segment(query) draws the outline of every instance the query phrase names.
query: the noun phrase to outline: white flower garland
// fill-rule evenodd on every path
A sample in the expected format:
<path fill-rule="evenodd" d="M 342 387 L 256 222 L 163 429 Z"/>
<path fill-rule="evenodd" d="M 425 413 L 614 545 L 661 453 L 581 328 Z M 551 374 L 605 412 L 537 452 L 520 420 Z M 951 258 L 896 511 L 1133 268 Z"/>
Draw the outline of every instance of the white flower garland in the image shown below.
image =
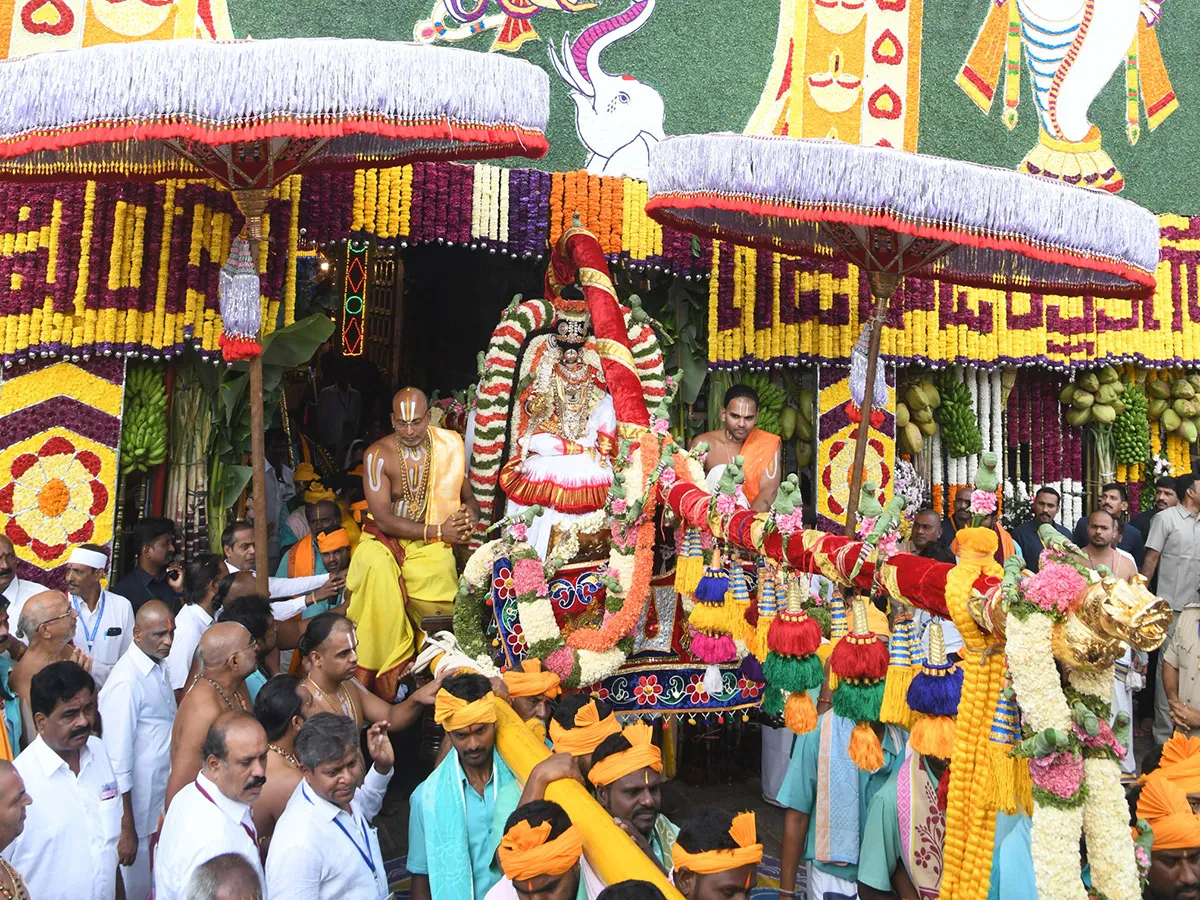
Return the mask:
<path fill-rule="evenodd" d="M 963 380 L 967 387 L 971 398 L 971 408 L 976 416 L 976 420 L 982 426 L 980 418 L 981 411 L 980 394 L 977 378 L 981 374 L 976 370 L 964 368 L 959 370 Z M 973 485 L 977 471 L 978 463 L 978 454 L 970 454 L 965 458 L 966 468 L 966 477 L 962 483 Z M 982 427 L 980 433 L 984 433 Z"/>
<path fill-rule="evenodd" d="M 990 448 L 996 455 L 999 461 L 998 472 L 1002 477 L 1005 459 L 1004 413 L 1003 386 L 1003 376 L 1000 370 L 991 372 L 991 439 Z"/>
<path fill-rule="evenodd" d="M 1136 898 L 1141 894 L 1132 836 L 1128 824 L 1128 808 L 1122 788 L 1119 764 L 1110 758 L 1087 758 L 1085 762 L 1085 782 L 1090 790 L 1083 807 L 1083 826 L 1088 852 L 1093 889 L 1110 898 Z M 1111 693 L 1111 667 L 1109 667 L 1109 689 Z"/>
<path fill-rule="evenodd" d="M 1054 623 L 1049 616 L 1039 613 L 1031 613 L 1025 619 L 1011 613 L 1006 620 L 1006 652 L 1008 656 L 1010 674 L 1024 718 L 1032 731 L 1038 733 L 1050 728 L 1065 732 L 1071 728 L 1071 718 L 1051 648 Z"/>
<path fill-rule="evenodd" d="M 625 660 L 625 655 L 618 647 L 614 647 L 609 650 L 601 652 L 585 650 L 579 650 L 577 656 L 580 668 L 580 683 L 581 687 L 593 685 L 616 673 Z"/>
<path fill-rule="evenodd" d="M 1079 874 L 1082 869 L 1078 837 L 1082 830 L 1084 813 L 1082 808 L 1061 809 L 1053 806 L 1035 805 L 1031 829 L 1031 851 L 1039 900 L 1088 900 L 1088 893 Z M 1135 893 L 1126 897 L 1135 898 L 1139 895 Z M 1127 814 L 1122 817 L 1122 821 L 1127 821 Z"/>

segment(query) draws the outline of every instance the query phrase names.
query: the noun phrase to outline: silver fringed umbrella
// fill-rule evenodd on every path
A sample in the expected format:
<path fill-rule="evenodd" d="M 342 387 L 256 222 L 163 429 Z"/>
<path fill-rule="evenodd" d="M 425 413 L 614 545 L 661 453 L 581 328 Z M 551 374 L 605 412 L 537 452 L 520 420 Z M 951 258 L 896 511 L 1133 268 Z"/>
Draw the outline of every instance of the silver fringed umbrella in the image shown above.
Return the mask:
<path fill-rule="evenodd" d="M 455 49 L 368 40 L 287 39 L 221 43 L 182 40 L 103 45 L 12 60 L 0 67 L 0 178 L 11 180 L 213 178 L 230 189 L 245 219 L 249 247 L 235 248 L 230 266 L 222 273 L 222 310 L 230 325 L 222 345 L 227 357 L 250 360 L 251 436 L 258 587 L 265 595 L 268 575 L 258 286 L 263 216 L 270 191 L 290 174 L 320 168 L 369 168 L 429 159 L 471 159 L 545 155 L 549 87 L 546 72 L 522 60 Z"/>
<path fill-rule="evenodd" d="M 830 141 L 721 134 L 672 137 L 651 149 L 648 214 L 661 223 L 687 232 L 788 254 L 836 255 L 865 271 L 876 305 L 871 321 L 861 422 L 857 434 L 847 510 L 847 534 L 853 534 L 873 400 L 882 329 L 888 302 L 905 275 L 1019 291 L 1123 297 L 1145 296 L 1153 291 L 1159 252 L 1159 225 L 1153 213 L 1110 194 L 970 163 Z"/>

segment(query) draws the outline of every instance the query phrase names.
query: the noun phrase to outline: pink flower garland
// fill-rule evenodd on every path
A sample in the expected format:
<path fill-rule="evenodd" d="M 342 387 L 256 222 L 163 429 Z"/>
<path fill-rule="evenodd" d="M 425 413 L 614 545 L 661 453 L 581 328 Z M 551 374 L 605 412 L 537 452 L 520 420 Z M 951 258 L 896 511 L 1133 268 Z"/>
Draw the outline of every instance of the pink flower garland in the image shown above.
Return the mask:
<path fill-rule="evenodd" d="M 1049 561 L 1050 557 L 1044 554 L 1039 571 L 1026 581 L 1024 588 L 1025 597 L 1047 612 L 1064 616 L 1073 608 L 1077 600 L 1087 587 L 1087 583 L 1081 574 L 1072 566 Z"/>

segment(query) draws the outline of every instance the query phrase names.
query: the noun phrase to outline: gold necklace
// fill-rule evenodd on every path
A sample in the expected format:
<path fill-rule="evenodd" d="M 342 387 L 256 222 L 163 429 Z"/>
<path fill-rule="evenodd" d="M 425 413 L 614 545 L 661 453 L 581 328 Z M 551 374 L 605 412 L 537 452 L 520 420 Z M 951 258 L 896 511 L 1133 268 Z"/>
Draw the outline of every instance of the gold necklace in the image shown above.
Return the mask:
<path fill-rule="evenodd" d="M 358 712 L 344 684 L 339 685 L 336 693 L 342 713 L 359 724 Z M 308 681 L 316 698 L 326 705 L 330 711 L 334 711 L 334 705 L 330 697 L 318 687 L 310 675 Z"/>
<path fill-rule="evenodd" d="M 292 753 L 281 748 L 273 743 L 268 743 L 269 749 L 279 755 L 294 768 L 300 769 L 300 764 L 298 758 Z"/>
<path fill-rule="evenodd" d="M 11 882 L 12 891 L 0 883 L 0 894 L 7 900 L 28 900 L 29 896 L 28 891 L 21 877 L 7 861 L 0 857 L 0 866 Z"/>
<path fill-rule="evenodd" d="M 222 689 L 220 685 L 208 676 L 200 676 L 213 687 L 226 705 L 230 711 L 236 711 L 232 703 Z M 246 708 L 244 702 L 239 694 L 235 692 L 235 696 L 242 711 L 245 712 Z"/>
<path fill-rule="evenodd" d="M 432 473 L 430 462 L 432 451 L 432 437 L 427 431 L 421 447 L 422 454 L 415 472 L 410 472 L 406 457 L 406 449 L 400 441 L 399 433 L 395 437 L 397 452 L 401 465 L 403 478 L 400 486 L 401 500 L 404 510 L 403 517 L 413 519 L 423 519 Z"/>

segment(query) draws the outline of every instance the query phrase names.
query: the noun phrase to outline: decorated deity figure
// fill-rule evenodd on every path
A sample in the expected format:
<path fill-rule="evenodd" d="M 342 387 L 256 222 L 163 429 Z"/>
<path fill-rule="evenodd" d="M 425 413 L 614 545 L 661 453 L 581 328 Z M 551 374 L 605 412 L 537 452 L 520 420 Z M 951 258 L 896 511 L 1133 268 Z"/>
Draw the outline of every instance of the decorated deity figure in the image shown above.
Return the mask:
<path fill-rule="evenodd" d="M 1133 145 L 1141 134 L 1140 115 L 1142 106 L 1151 132 L 1178 107 L 1154 29 L 1161 15 L 1162 0 L 996 0 L 957 78 L 957 83 L 982 110 L 989 111 L 1003 71 L 1005 76 L 1003 121 L 1010 130 L 1016 126 L 1020 87 L 1020 53 L 1024 46 L 1039 122 L 1039 143 L 1026 154 L 1020 168 L 1030 173 L 1115 192 L 1122 190 L 1124 179 L 1108 153 L 1101 148 L 1101 130 L 1089 120 L 1089 107 L 1121 65 L 1125 63 L 1127 138 Z"/>
<path fill-rule="evenodd" d="M 603 507 L 613 478 L 611 461 L 617 451 L 617 424 L 612 397 L 608 392 L 581 291 L 568 284 L 555 304 L 557 316 L 551 333 L 533 338 L 526 350 L 519 383 L 528 385 L 516 397 L 510 457 L 500 473 L 500 484 L 507 497 L 506 515 L 514 515 L 535 504 L 545 510 L 533 523 L 529 540 L 543 557 L 546 553 L 552 527 Z"/>

